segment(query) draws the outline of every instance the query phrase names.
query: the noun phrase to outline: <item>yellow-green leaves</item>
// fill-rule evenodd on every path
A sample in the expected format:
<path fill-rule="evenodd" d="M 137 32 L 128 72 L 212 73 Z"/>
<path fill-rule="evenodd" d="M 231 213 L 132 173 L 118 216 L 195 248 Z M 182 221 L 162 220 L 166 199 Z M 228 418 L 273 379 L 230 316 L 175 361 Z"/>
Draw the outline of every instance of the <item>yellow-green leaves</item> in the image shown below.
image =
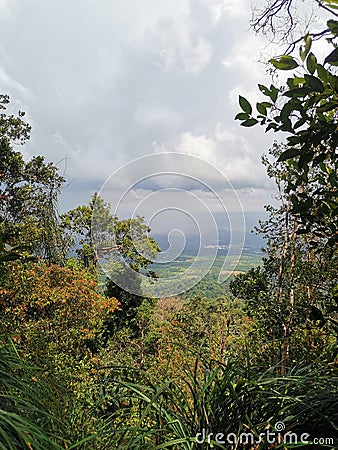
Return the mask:
<path fill-rule="evenodd" d="M 304 62 L 311 48 L 312 42 L 312 40 L 309 34 L 307 34 L 304 38 L 304 46 L 301 46 L 300 49 L 300 56 L 302 61 Z"/>
<path fill-rule="evenodd" d="M 338 0 L 324 0 L 323 2 L 325 6 L 326 6 L 333 9 L 338 9 Z"/>
<path fill-rule="evenodd" d="M 308 56 L 306 64 L 307 64 L 307 69 L 309 72 L 309 73 L 313 75 L 317 67 L 317 60 L 314 54 L 312 53 L 311 52 Z"/>
<path fill-rule="evenodd" d="M 289 55 L 284 55 L 279 57 L 270 59 L 270 62 L 276 69 L 281 70 L 291 70 L 297 68 L 299 65 L 295 59 Z"/>

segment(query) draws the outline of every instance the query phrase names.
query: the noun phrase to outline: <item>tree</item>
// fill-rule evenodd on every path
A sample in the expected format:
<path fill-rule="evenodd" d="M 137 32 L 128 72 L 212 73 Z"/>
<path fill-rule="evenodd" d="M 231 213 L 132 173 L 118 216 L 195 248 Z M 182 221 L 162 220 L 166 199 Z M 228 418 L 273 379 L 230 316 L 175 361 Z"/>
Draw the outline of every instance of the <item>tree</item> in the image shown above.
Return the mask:
<path fill-rule="evenodd" d="M 240 275 L 229 285 L 234 294 L 247 301 L 249 314 L 255 319 L 260 343 L 265 342 L 267 353 L 272 355 L 271 364 L 281 363 L 281 373 L 284 374 L 288 365 L 300 358 L 305 359 L 315 351 L 319 357 L 335 358 L 335 334 L 338 330 L 337 313 L 337 305 L 334 295 L 337 267 L 337 255 L 329 257 L 330 250 L 322 244 L 322 240 L 310 232 L 303 234 L 297 234 L 301 224 L 292 211 L 292 198 L 285 188 L 289 183 L 293 183 L 297 175 L 290 170 L 289 162 L 276 162 L 280 154 L 286 149 L 282 146 L 275 145 L 269 152 L 274 161 L 270 162 L 268 155 L 263 157 L 263 161 L 267 168 L 268 175 L 275 180 L 278 190 L 279 207 L 268 206 L 269 217 L 267 221 L 261 221 L 257 231 L 263 235 L 267 241 L 262 268 L 252 269 L 246 274 Z"/>
<path fill-rule="evenodd" d="M 65 234 L 65 239 L 69 242 L 71 247 L 75 247 L 76 254 L 84 267 L 93 267 L 96 263 L 96 258 L 92 240 L 92 235 L 91 231 L 92 219 L 93 205 L 98 197 L 95 193 L 88 206 L 86 205 L 79 206 L 69 211 L 61 216 L 61 226 Z M 110 221 L 109 209 L 107 205 L 103 204 L 103 199 L 100 198 L 100 203 L 102 200 L 102 205 L 107 216 L 107 220 Z"/>
<path fill-rule="evenodd" d="M 257 6 L 253 9 L 253 13 L 251 23 L 252 28 L 258 33 L 260 32 L 267 36 L 270 41 L 288 45 L 288 50 L 294 49 L 295 45 L 301 41 L 304 34 L 304 27 L 310 27 L 316 20 L 315 15 L 316 11 L 328 12 L 333 16 L 338 17 L 338 15 L 335 10 L 337 9 L 337 0 L 265 0 L 262 6 Z M 310 6 L 310 16 L 304 24 L 304 19 L 300 21 L 300 10 L 298 13 L 298 8 L 302 6 L 305 9 Z M 314 39 L 319 39 L 327 33 L 323 30 L 313 34 Z"/>
<path fill-rule="evenodd" d="M 338 160 L 337 155 L 338 133 L 338 79 L 335 68 L 338 64 L 338 49 L 336 43 L 338 35 L 337 6 L 336 0 L 315 1 L 326 12 L 330 13 L 332 18 L 327 21 L 327 27 L 319 32 L 307 32 L 305 36 L 294 40 L 288 48 L 286 54 L 271 59 L 270 63 L 275 71 L 294 71 L 283 85 L 270 84 L 270 88 L 259 83 L 259 89 L 266 99 L 256 105 L 257 114 L 253 112 L 252 105 L 241 95 L 239 101 L 242 111 L 235 117 L 244 126 L 249 127 L 259 124 L 265 127 L 265 131 L 287 132 L 286 147 L 278 161 L 289 161 L 289 168 L 293 171 L 294 179 L 287 184 L 286 191 L 290 196 L 293 214 L 301 223 L 297 233 L 306 233 L 310 231 L 325 240 L 329 246 L 334 246 L 338 241 L 338 224 L 337 182 Z M 278 18 L 281 11 L 285 10 L 289 25 L 288 32 L 294 27 L 296 22 L 291 8 L 295 5 L 295 0 L 274 0 L 252 23 L 257 31 L 271 30 L 274 35 L 278 30 Z M 313 40 L 325 38 L 333 48 L 321 62 L 311 50 Z M 294 55 L 297 49 L 300 55 Z"/>
<path fill-rule="evenodd" d="M 51 163 L 46 163 L 43 156 L 37 156 L 26 162 L 20 152 L 13 149 L 12 145 L 18 142 L 22 144 L 29 138 L 30 126 L 23 122 L 22 118 L 24 114 L 20 112 L 18 117 L 8 116 L 3 112 L 0 116 L 0 236 L 3 242 L 13 246 L 22 245 L 28 246 L 33 253 L 49 262 L 56 262 L 62 260 L 65 252 L 58 225 L 57 204 L 58 196 L 65 179 L 58 174 L 58 168 Z M 8 96 L 1 95 L 0 100 L 0 109 L 4 110 L 9 101 Z"/>
<path fill-rule="evenodd" d="M 55 265 L 47 266 L 43 263 L 35 264 L 26 264 L 19 262 L 15 262 L 11 266 L 6 280 L 2 280 L 0 291 L 0 309 L 1 323 L 14 340 L 25 348 L 26 354 L 30 356 L 40 354 L 54 361 L 56 366 L 67 358 L 72 359 L 83 358 L 89 349 L 93 350 L 107 316 L 116 310 L 118 303 L 115 298 L 108 298 L 98 291 L 98 284 L 93 275 L 76 267 L 62 267 Z"/>
<path fill-rule="evenodd" d="M 61 223 L 63 228 L 72 240 L 73 244 L 77 247 L 76 251 L 83 263 L 85 267 L 95 265 L 98 257 L 109 258 L 114 261 L 122 263 L 137 272 L 147 267 L 160 249 L 154 240 L 148 236 L 150 229 L 144 222 L 144 218 L 140 217 L 130 219 L 120 220 L 111 213 L 109 204 L 104 201 L 96 192 L 92 197 L 88 205 L 79 206 L 74 209 L 69 211 L 61 216 Z"/>
<path fill-rule="evenodd" d="M 106 275 L 105 292 L 108 297 L 116 297 L 120 303 L 120 307 L 106 323 L 106 336 L 108 337 L 127 324 L 132 325 L 137 309 L 143 300 L 140 272 L 155 279 L 156 274 L 148 269 L 159 248 L 155 241 L 148 234 L 151 230 L 145 223 L 143 217 L 121 220 L 110 212 L 110 205 L 103 200 L 99 195 L 95 192 L 88 206 L 84 205 L 78 207 L 61 216 L 62 224 L 65 231 L 69 236 L 73 236 L 73 243 L 78 247 L 76 251 L 84 267 L 95 268 L 97 261 L 101 261 Z"/>
<path fill-rule="evenodd" d="M 31 128 L 29 124 L 25 123 L 22 118 L 25 116 L 25 112 L 19 111 L 18 116 L 10 115 L 3 113 L 0 114 L 0 134 L 1 138 L 7 138 L 8 141 L 12 143 L 23 144 L 29 139 L 30 135 Z M 6 110 L 7 106 L 10 102 L 9 96 L 5 94 L 0 94 L 0 110 Z"/>

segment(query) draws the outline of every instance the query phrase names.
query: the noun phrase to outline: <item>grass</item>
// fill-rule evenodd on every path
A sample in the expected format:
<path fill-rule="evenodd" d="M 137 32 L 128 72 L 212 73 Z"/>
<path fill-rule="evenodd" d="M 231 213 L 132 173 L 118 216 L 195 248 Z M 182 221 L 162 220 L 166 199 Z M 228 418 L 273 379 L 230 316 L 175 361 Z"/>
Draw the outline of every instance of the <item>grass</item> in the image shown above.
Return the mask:
<path fill-rule="evenodd" d="M 338 416 L 336 409 L 338 380 L 335 373 L 330 370 L 313 373 L 311 366 L 296 369 L 282 377 L 276 377 L 272 369 L 260 375 L 255 368 L 239 367 L 235 361 L 222 364 L 217 362 L 207 363 L 196 359 L 195 367 L 191 369 L 187 368 L 184 379 L 156 380 L 147 378 L 147 375 L 129 368 L 112 368 L 111 386 L 118 387 L 117 391 L 122 403 L 127 405 L 123 417 L 117 412 L 116 419 L 120 424 L 119 428 L 112 432 L 116 439 L 114 448 L 125 449 L 160 449 L 187 450 L 212 448 L 233 449 L 237 448 L 248 449 L 287 449 L 305 447 L 302 442 L 295 443 L 275 442 L 271 445 L 266 441 L 258 442 L 262 433 L 266 436 L 268 431 L 277 435 L 274 425 L 283 422 L 285 429 L 284 433 L 296 433 L 299 437 L 304 433 L 310 435 L 306 448 L 336 448 L 334 444 L 317 446 L 312 441 L 316 436 L 336 438 L 338 434 L 337 420 Z M 243 434 L 249 433 L 255 441 L 233 445 L 229 442 L 223 445 L 215 439 L 216 434 L 221 432 L 226 436 L 236 436 L 239 442 Z M 211 443 L 201 441 L 195 438 L 203 429 L 207 435 L 212 432 Z"/>
<path fill-rule="evenodd" d="M 7 341 L 0 350 L 0 450 L 53 450 L 68 449 L 105 450 L 109 448 L 124 450 L 151 450 L 161 449 L 184 450 L 219 448 L 231 450 L 240 449 L 287 449 L 305 447 L 300 443 L 286 444 L 282 442 L 271 445 L 264 441 L 257 443 L 262 432 L 276 432 L 274 425 L 279 422 L 284 422 L 285 432 L 310 435 L 306 448 L 337 448 L 335 444 L 317 446 L 311 442 L 315 437 L 338 438 L 338 424 L 337 399 L 338 385 L 337 368 L 328 365 L 320 369 L 309 365 L 292 369 L 284 376 L 276 376 L 275 367 L 261 374 L 257 367 L 251 367 L 249 354 L 245 364 L 232 360 L 225 363 L 214 361 L 207 362 L 197 358 L 194 366 L 185 368 L 185 376 L 178 378 L 165 376 L 161 379 L 151 377 L 145 372 L 127 367 L 106 367 L 97 388 L 96 395 L 105 408 L 100 410 L 94 405 L 85 406 L 80 417 L 74 417 L 80 410 L 75 408 L 73 413 L 74 424 L 70 413 L 59 411 L 51 381 L 39 377 L 38 369 L 22 359 L 11 342 Z M 216 433 L 235 436 L 238 440 L 243 433 L 250 433 L 256 443 L 222 444 L 215 440 Z M 212 432 L 211 443 L 200 441 L 196 436 L 204 431 L 207 437 Z M 77 433 L 78 439 L 69 438 Z M 95 429 L 91 428 L 94 420 Z"/>
<path fill-rule="evenodd" d="M 183 254 L 177 261 L 164 264 L 155 263 L 150 267 L 162 278 L 164 278 L 179 274 L 184 275 L 185 270 L 190 267 L 195 258 L 194 256 Z M 255 267 L 261 264 L 261 255 L 257 253 L 243 253 L 240 257 L 237 255 L 232 255 L 227 258 L 229 267 L 233 270 L 244 272 L 248 271 L 250 268 Z M 217 255 L 217 256 L 212 265 L 210 271 L 220 271 L 224 263 L 225 259 L 225 255 Z M 205 256 L 200 258 L 204 260 L 209 259 Z"/>

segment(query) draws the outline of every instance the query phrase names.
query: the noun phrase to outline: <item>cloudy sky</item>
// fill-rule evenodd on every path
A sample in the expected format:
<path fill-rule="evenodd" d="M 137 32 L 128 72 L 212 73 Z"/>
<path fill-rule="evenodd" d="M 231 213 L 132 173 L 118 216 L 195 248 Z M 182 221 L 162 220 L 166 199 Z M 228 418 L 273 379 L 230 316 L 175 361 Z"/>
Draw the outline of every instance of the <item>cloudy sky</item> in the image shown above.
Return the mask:
<path fill-rule="evenodd" d="M 263 65 L 259 62 L 266 43 L 249 30 L 250 0 L 0 0 L 0 84 L 2 92 L 10 94 L 14 111 L 24 110 L 33 127 L 31 140 L 23 149 L 26 158 L 39 154 L 58 164 L 68 181 L 68 186 L 62 194 L 61 209 L 65 210 L 87 202 L 94 191 L 99 191 L 108 177 L 113 173 L 116 199 L 128 188 L 126 181 L 133 177 L 132 186 L 134 206 L 151 192 L 171 186 L 169 178 L 162 178 L 161 183 L 149 183 L 138 188 L 134 186 L 138 176 L 137 163 L 128 174 L 120 168 L 145 155 L 155 155 L 147 167 L 156 167 L 156 155 L 164 154 L 157 172 L 165 171 L 166 152 L 194 155 L 207 161 L 213 166 L 213 170 L 197 168 L 199 181 L 209 185 L 217 170 L 231 182 L 241 201 L 244 211 L 259 216 L 265 203 L 270 203 L 273 186 L 266 176 L 259 159 L 272 143 L 275 135 L 265 135 L 263 129 L 245 129 L 232 119 L 238 111 L 238 94 L 257 100 L 257 82 L 269 82 Z M 177 162 L 182 175 L 192 167 L 188 158 Z M 178 182 L 176 187 L 198 192 L 185 183 Z M 208 204 L 208 193 L 199 188 L 200 194 Z"/>

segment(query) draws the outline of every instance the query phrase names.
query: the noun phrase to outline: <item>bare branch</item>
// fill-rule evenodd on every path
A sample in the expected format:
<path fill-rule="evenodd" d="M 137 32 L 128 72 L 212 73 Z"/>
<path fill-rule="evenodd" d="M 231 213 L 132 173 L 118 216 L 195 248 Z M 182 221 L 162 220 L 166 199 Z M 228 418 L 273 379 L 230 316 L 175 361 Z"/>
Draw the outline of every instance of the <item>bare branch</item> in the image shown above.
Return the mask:
<path fill-rule="evenodd" d="M 293 52 L 297 44 L 301 42 L 304 38 L 304 36 L 302 36 L 290 43 L 285 52 L 282 53 L 285 54 L 289 54 Z M 316 33 L 309 33 L 309 34 L 313 40 L 315 40 L 319 39 L 327 34 L 331 34 L 329 30 L 323 30 L 323 31 Z"/>
<path fill-rule="evenodd" d="M 258 33 L 259 32 L 265 33 L 270 32 L 275 36 L 279 29 L 281 27 L 276 25 L 276 21 L 277 21 L 283 17 L 278 14 L 284 9 L 286 9 L 287 17 L 283 18 L 283 22 L 284 25 L 288 24 L 287 30 L 284 27 L 283 33 L 285 35 L 290 33 L 294 27 L 294 20 L 293 15 L 291 10 L 292 4 L 294 0 L 275 0 L 271 3 L 269 0 L 263 12 L 256 10 L 256 19 L 252 19 L 251 24 L 252 28 Z"/>
<path fill-rule="evenodd" d="M 289 43 L 288 52 L 294 48 L 295 44 L 300 42 L 302 37 L 299 38 L 299 32 L 294 38 L 293 32 L 301 27 L 302 20 L 299 14 L 297 15 L 298 0 L 265 0 L 263 3 L 263 7 L 259 8 L 257 7 L 253 12 L 250 24 L 253 29 L 258 33 L 262 33 L 270 37 L 270 42 L 280 43 L 282 42 Z M 322 0 L 308 0 L 308 4 L 323 10 L 329 13 L 334 17 L 338 17 L 338 12 L 324 4 Z M 313 38 L 320 37 L 322 36 L 314 34 Z M 308 28 L 309 24 L 305 27 Z"/>

